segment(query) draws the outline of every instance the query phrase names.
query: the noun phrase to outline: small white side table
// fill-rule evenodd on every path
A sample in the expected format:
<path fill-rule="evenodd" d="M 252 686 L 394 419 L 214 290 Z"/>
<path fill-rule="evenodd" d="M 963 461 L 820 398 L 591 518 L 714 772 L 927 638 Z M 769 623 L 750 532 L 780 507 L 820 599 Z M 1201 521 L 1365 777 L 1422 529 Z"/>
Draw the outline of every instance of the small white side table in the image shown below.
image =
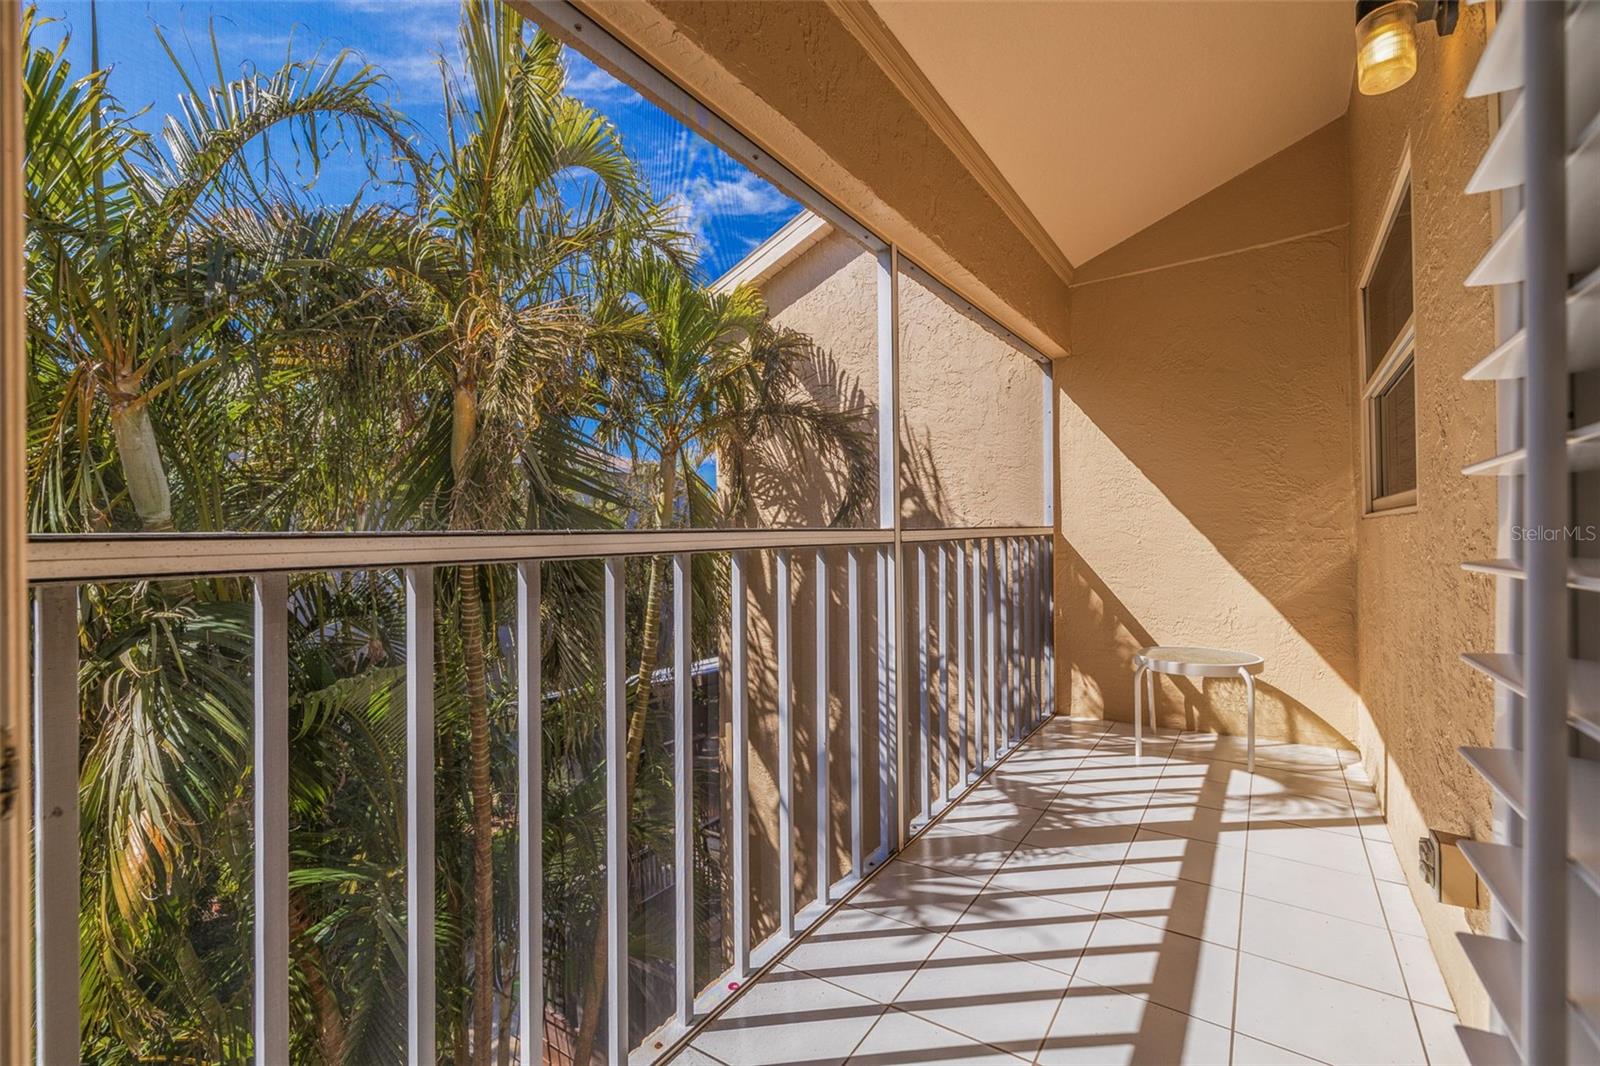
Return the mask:
<path fill-rule="evenodd" d="M 1244 681 L 1247 689 L 1247 770 L 1253 773 L 1255 742 L 1255 678 L 1264 668 L 1264 658 L 1253 654 L 1228 650 L 1197 647 L 1153 646 L 1141 649 L 1134 657 L 1136 756 L 1142 756 L 1142 719 L 1146 703 L 1145 690 L 1148 689 L 1148 704 L 1152 735 L 1159 735 L 1156 726 L 1154 674 L 1162 674 L 1193 677 L 1238 677 Z"/>

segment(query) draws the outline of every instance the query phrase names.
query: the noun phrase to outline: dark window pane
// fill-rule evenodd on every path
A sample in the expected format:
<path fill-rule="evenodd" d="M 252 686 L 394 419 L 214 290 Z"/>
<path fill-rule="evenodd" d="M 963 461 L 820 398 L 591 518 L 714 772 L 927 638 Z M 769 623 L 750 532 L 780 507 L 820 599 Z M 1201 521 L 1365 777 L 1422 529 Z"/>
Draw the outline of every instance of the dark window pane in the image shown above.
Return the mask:
<path fill-rule="evenodd" d="M 1375 496 L 1380 498 L 1416 489 L 1416 446 L 1414 365 L 1408 362 L 1403 370 L 1377 398 L 1377 412 L 1379 447 L 1378 480 Z"/>
<path fill-rule="evenodd" d="M 1364 292 L 1367 374 L 1371 374 L 1382 361 L 1412 314 L 1413 304 L 1411 214 L 1411 194 L 1408 188 L 1403 196 L 1393 224 L 1375 263 Z"/>

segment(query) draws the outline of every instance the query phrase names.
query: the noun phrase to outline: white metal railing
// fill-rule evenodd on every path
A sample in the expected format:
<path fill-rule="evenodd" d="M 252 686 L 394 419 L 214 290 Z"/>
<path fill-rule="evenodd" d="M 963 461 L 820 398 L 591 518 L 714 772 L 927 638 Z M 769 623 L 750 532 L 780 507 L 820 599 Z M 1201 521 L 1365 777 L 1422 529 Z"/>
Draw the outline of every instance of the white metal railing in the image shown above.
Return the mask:
<path fill-rule="evenodd" d="M 81 700 L 78 684 L 79 589 L 91 583 L 223 574 L 252 575 L 254 587 L 254 998 L 256 1062 L 289 1062 L 289 582 L 292 572 L 395 568 L 404 574 L 406 637 L 406 817 L 407 1055 L 412 1063 L 434 1062 L 434 572 L 436 567 L 496 563 L 516 568 L 515 639 L 519 953 L 523 1064 L 541 1063 L 544 1013 L 541 876 L 541 562 L 587 558 L 605 560 L 606 1053 L 611 1063 L 629 1057 L 629 894 L 624 566 L 628 556 L 672 555 L 672 685 L 675 863 L 675 1011 L 655 1039 L 674 1048 L 729 998 L 729 989 L 769 963 L 897 848 L 908 829 L 938 814 L 1054 710 L 1052 540 L 1047 526 L 904 532 L 888 530 L 725 530 L 605 533 L 36 537 L 29 546 L 35 622 L 34 768 L 37 784 L 35 934 L 37 969 L 39 1062 L 80 1061 L 78 771 Z M 692 554 L 730 555 L 728 618 L 731 814 L 727 839 L 733 966 L 704 992 L 695 983 L 691 702 Z M 778 778 L 776 796 L 752 796 L 749 784 L 749 572 L 757 552 L 773 554 Z M 779 832 L 777 931 L 753 943 L 750 832 L 753 803 L 775 803 Z M 850 869 L 831 880 L 830 702 L 837 694 L 847 711 Z M 818 801 L 810 834 L 795 819 L 795 693 L 809 685 L 816 709 L 813 775 Z M 809 680 L 794 676 L 792 600 L 809 579 L 816 597 L 816 669 Z M 866 855 L 863 712 L 876 699 L 880 847 Z M 828 615 L 836 580 L 826 554 L 843 551 L 846 634 L 831 637 Z M 815 900 L 798 908 L 794 880 L 798 847 L 816 849 Z M 877 612 L 863 613 L 862 562 L 870 554 L 875 568 Z M 833 693 L 829 662 L 840 653 L 847 664 L 847 693 Z M 863 677 L 862 641 L 878 642 L 877 677 Z M 914 712 L 897 711 L 902 672 L 913 682 Z M 916 652 L 896 631 L 914 625 Z M 894 572 L 916 574 L 914 583 L 895 584 Z"/>

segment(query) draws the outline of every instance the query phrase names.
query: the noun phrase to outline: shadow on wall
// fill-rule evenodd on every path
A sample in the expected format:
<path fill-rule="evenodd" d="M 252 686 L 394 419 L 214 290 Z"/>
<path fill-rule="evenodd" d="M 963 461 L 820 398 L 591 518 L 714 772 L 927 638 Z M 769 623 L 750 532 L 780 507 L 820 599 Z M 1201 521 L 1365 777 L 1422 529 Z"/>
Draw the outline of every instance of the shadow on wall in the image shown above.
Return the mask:
<path fill-rule="evenodd" d="M 947 514 L 944 485 L 935 460 L 931 434 L 925 431 L 919 440 L 908 420 L 902 420 L 900 461 L 902 525 L 905 529 L 935 528 L 944 524 Z"/>
<path fill-rule="evenodd" d="M 1058 642 L 1058 675 L 1071 685 L 1070 704 L 1074 716 L 1131 721 L 1133 704 L 1133 657 L 1141 648 L 1161 643 L 1144 626 L 1068 542 L 1058 536 L 1056 544 L 1058 570 L 1058 617 L 1074 619 L 1073 639 Z M 1229 679 L 1191 679 L 1157 675 L 1156 682 L 1157 723 L 1163 728 L 1245 735 L 1247 722 L 1245 685 Z M 1257 681 L 1257 735 L 1292 742 L 1351 748 L 1351 742 L 1307 705 L 1267 681 Z M 1116 693 L 1104 691 L 1109 682 L 1119 685 Z"/>
<path fill-rule="evenodd" d="M 841 510 L 854 504 L 858 510 L 857 519 L 842 524 L 854 527 L 875 527 L 877 485 L 876 402 L 869 398 L 858 375 L 847 372 L 832 353 L 813 343 L 801 379 L 807 397 L 822 411 L 843 419 L 855 419 L 863 431 L 862 454 L 853 458 L 860 468 L 852 485 L 851 458 L 836 452 L 803 454 L 793 443 L 769 438 L 752 449 L 745 465 L 750 498 L 741 522 L 748 526 L 824 528 L 833 524 Z"/>
<path fill-rule="evenodd" d="M 1071 542 L 1073 565 L 1060 613 L 1082 713 L 1132 714 L 1131 646 L 1137 642 L 1234 646 L 1266 658 L 1257 724 L 1264 737 L 1350 739 L 1356 734 L 1356 473 L 1343 185 L 1343 139 L 1336 125 L 1184 209 L 1082 268 L 1072 290 L 1073 356 L 1056 364 L 1057 409 L 1061 424 L 1061 534 Z M 1169 681 L 1162 706 L 1172 714 L 1199 714 L 1232 733 L 1242 728 L 1243 686 L 1225 682 L 1178 696 Z M 1277 192 L 1274 207 L 1252 193 L 1259 183 L 1288 174 L 1304 189 L 1309 175 L 1323 174 L 1301 202 Z M 1277 220 L 1266 245 L 1241 245 L 1264 212 Z"/>

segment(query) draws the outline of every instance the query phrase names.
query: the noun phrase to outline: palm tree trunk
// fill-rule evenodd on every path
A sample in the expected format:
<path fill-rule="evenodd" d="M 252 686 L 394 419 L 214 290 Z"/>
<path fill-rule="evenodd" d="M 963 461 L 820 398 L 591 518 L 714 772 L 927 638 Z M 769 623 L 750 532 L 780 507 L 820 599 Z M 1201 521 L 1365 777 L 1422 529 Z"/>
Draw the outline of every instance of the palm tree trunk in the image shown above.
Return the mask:
<path fill-rule="evenodd" d="M 501 975 L 501 991 L 497 993 L 498 1005 L 498 1040 L 495 1066 L 510 1066 L 512 1055 L 511 1025 L 516 1006 L 515 985 L 516 957 L 515 952 L 506 952 L 506 969 Z M 525 1019 L 521 1039 L 528 1039 L 527 1027 L 528 1023 Z"/>
<path fill-rule="evenodd" d="M 136 399 L 130 403 L 114 403 L 110 412 L 110 422 L 129 497 L 145 531 L 168 531 L 173 527 L 170 488 L 147 405 Z"/>
<path fill-rule="evenodd" d="M 473 925 L 473 998 L 471 1007 L 472 1057 L 475 1066 L 490 1066 L 492 1061 L 493 1031 L 493 916 L 494 912 L 492 783 L 490 773 L 490 747 L 486 684 L 486 663 L 479 567 L 465 566 L 461 568 L 461 621 L 468 703 L 470 770 L 469 784 L 472 799 L 474 920 Z"/>
<path fill-rule="evenodd" d="M 473 839 L 472 864 L 473 877 L 472 984 L 469 1024 L 473 1066 L 491 1066 L 493 1043 L 493 920 L 494 916 L 492 787 L 486 677 L 485 635 L 479 567 L 460 567 L 460 622 L 467 693 L 467 713 L 469 729 L 469 785 Z M 476 439 L 478 400 L 475 382 L 458 382 L 452 394 L 452 460 L 457 505 L 466 489 L 467 458 Z M 452 527 L 472 524 L 470 518 L 461 507 L 452 516 Z"/>
<path fill-rule="evenodd" d="M 625 795 L 631 808 L 637 771 L 652 694 L 651 680 L 658 656 L 661 598 L 664 570 L 661 556 L 650 556 L 637 685 L 627 733 Z M 582 1016 L 575 1062 L 585 1066 L 589 1063 L 598 1029 L 599 1003 L 606 977 L 607 923 L 609 900 L 602 899 L 596 931 L 593 959 L 595 963 L 590 975 L 585 1012 Z M 676 494 L 676 457 L 675 453 L 661 456 L 661 493 L 659 501 L 658 528 L 668 528 L 672 523 Z"/>
<path fill-rule="evenodd" d="M 302 939 L 309 926 L 303 908 L 292 898 L 290 916 L 291 938 L 301 955 L 300 971 L 313 1005 L 316 1022 L 317 1044 L 321 1060 L 329 1066 L 339 1066 L 344 1062 L 345 1033 L 343 1016 L 336 998 L 325 980 L 325 962 L 320 948 L 314 941 Z"/>

